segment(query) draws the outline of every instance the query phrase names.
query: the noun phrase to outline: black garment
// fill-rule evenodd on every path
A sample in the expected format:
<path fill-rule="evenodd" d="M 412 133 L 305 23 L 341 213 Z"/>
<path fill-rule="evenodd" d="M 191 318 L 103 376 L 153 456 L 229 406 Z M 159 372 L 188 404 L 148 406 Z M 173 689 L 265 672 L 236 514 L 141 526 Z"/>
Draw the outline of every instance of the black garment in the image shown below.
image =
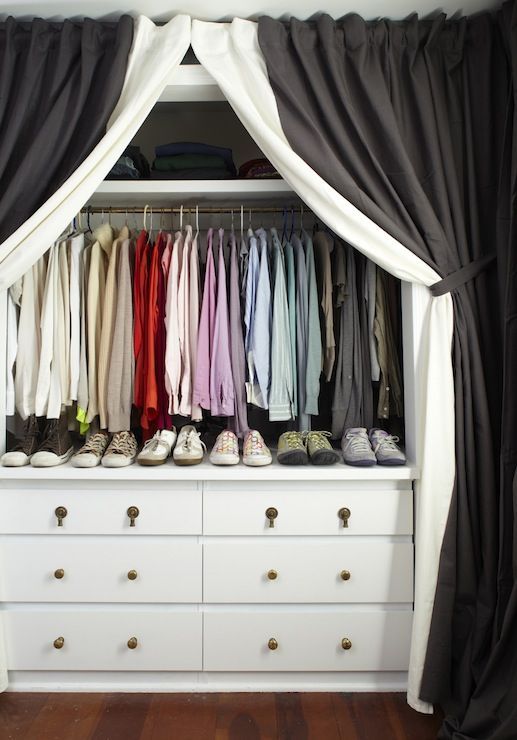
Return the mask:
<path fill-rule="evenodd" d="M 108 120 L 120 96 L 133 36 L 133 19 L 123 15 L 117 23 L 103 23 L 87 19 L 82 22 L 53 23 L 38 19 L 28 22 L 19 22 L 11 17 L 0 25 L 0 244 L 47 200 L 80 165 L 104 135 Z"/>
<path fill-rule="evenodd" d="M 312 25 L 292 20 L 288 28 L 269 18 L 259 19 L 259 40 L 284 131 L 292 148 L 319 174 L 354 205 L 444 277 L 493 252 L 499 199 L 499 184 L 510 83 L 510 69 L 496 18 L 488 13 L 470 19 L 419 21 L 416 16 L 404 22 L 379 21 L 367 23 L 354 14 L 337 23 L 325 15 Z M 453 352 L 456 405 L 456 481 L 442 549 L 437 591 L 420 698 L 444 703 L 447 714 L 443 737 L 507 739 L 512 717 L 515 737 L 517 697 L 516 675 L 517 633 L 515 629 L 498 673 L 491 662 L 498 636 L 494 619 L 504 584 L 498 580 L 498 559 L 506 563 L 499 572 L 509 576 L 510 531 L 515 513 L 509 497 L 499 550 L 498 523 L 499 428 L 501 409 L 501 350 L 495 269 L 489 269 L 452 291 L 455 318 Z M 503 405 L 515 437 L 515 363 L 512 356 Z M 508 4 L 504 24 L 508 47 L 515 57 L 517 23 Z M 506 141 L 506 157 L 515 156 L 516 141 L 512 147 Z M 489 696 L 492 714 L 486 715 Z M 515 58 L 513 88 L 517 83 Z M 484 681 L 489 672 L 493 682 Z"/>

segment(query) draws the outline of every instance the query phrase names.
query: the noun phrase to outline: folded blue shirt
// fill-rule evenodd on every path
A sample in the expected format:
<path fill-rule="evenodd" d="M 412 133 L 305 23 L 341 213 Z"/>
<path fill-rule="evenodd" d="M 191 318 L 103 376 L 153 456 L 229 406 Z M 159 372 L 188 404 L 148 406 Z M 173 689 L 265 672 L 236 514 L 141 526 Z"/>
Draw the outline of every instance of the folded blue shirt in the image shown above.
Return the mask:
<path fill-rule="evenodd" d="M 236 175 L 236 168 L 233 160 L 232 149 L 226 148 L 218 147 L 202 143 L 182 142 L 173 143 L 155 146 L 155 157 L 172 156 L 182 154 L 208 154 L 221 157 L 226 163 L 228 170 L 232 175 Z"/>

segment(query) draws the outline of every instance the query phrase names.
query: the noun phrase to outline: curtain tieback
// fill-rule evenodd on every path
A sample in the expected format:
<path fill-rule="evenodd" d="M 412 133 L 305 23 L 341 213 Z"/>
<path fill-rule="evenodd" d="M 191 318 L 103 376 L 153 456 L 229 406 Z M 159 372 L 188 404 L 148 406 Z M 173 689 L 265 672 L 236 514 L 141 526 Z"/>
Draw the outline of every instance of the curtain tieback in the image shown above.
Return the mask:
<path fill-rule="evenodd" d="M 490 265 L 496 258 L 496 254 L 491 254 L 472 262 L 452 273 L 429 287 L 431 294 L 435 297 L 441 296 L 447 293 L 455 290 L 476 277 Z"/>

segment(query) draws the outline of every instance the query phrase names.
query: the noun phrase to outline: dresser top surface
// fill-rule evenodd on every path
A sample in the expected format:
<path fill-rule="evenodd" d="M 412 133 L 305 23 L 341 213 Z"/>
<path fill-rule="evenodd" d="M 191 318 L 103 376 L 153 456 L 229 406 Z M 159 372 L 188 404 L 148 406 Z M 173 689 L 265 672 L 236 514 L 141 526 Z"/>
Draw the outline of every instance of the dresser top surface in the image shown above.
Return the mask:
<path fill-rule="evenodd" d="M 413 464 L 393 467 L 379 465 L 368 468 L 354 467 L 339 463 L 328 467 L 310 465 L 304 466 L 291 466 L 281 465 L 274 461 L 271 465 L 263 467 L 250 467 L 241 463 L 231 466 L 217 466 L 207 462 L 192 466 L 176 466 L 171 461 L 163 465 L 150 468 L 135 464 L 125 468 L 111 469 L 100 466 L 89 469 L 78 469 L 69 464 L 48 468 L 35 468 L 28 466 L 16 468 L 0 467 L 0 486 L 4 480 L 10 482 L 15 480 L 36 482 L 41 480 L 116 481 L 260 481 L 383 481 L 414 480 L 419 478 L 419 468 Z"/>

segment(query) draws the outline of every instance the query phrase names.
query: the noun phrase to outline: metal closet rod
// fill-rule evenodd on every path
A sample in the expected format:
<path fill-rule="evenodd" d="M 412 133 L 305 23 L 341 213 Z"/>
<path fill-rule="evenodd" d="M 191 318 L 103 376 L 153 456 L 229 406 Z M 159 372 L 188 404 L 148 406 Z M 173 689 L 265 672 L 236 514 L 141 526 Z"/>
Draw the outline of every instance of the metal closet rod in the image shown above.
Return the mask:
<path fill-rule="evenodd" d="M 277 207 L 267 207 L 243 206 L 245 215 L 251 211 L 254 213 L 270 213 L 281 214 L 285 212 L 289 214 L 292 212 L 298 214 L 312 214 L 311 210 L 307 208 L 294 207 L 286 206 L 285 208 Z M 122 214 L 129 213 L 144 213 L 144 207 L 130 207 L 94 206 L 81 209 L 82 213 L 87 214 L 118 213 Z M 170 207 L 155 207 L 147 206 L 147 211 L 155 213 L 188 214 L 196 214 L 196 206 Z M 222 213 L 238 215 L 240 212 L 241 204 L 232 208 L 230 207 L 219 208 L 215 207 L 197 207 L 198 214 L 222 214 Z"/>

